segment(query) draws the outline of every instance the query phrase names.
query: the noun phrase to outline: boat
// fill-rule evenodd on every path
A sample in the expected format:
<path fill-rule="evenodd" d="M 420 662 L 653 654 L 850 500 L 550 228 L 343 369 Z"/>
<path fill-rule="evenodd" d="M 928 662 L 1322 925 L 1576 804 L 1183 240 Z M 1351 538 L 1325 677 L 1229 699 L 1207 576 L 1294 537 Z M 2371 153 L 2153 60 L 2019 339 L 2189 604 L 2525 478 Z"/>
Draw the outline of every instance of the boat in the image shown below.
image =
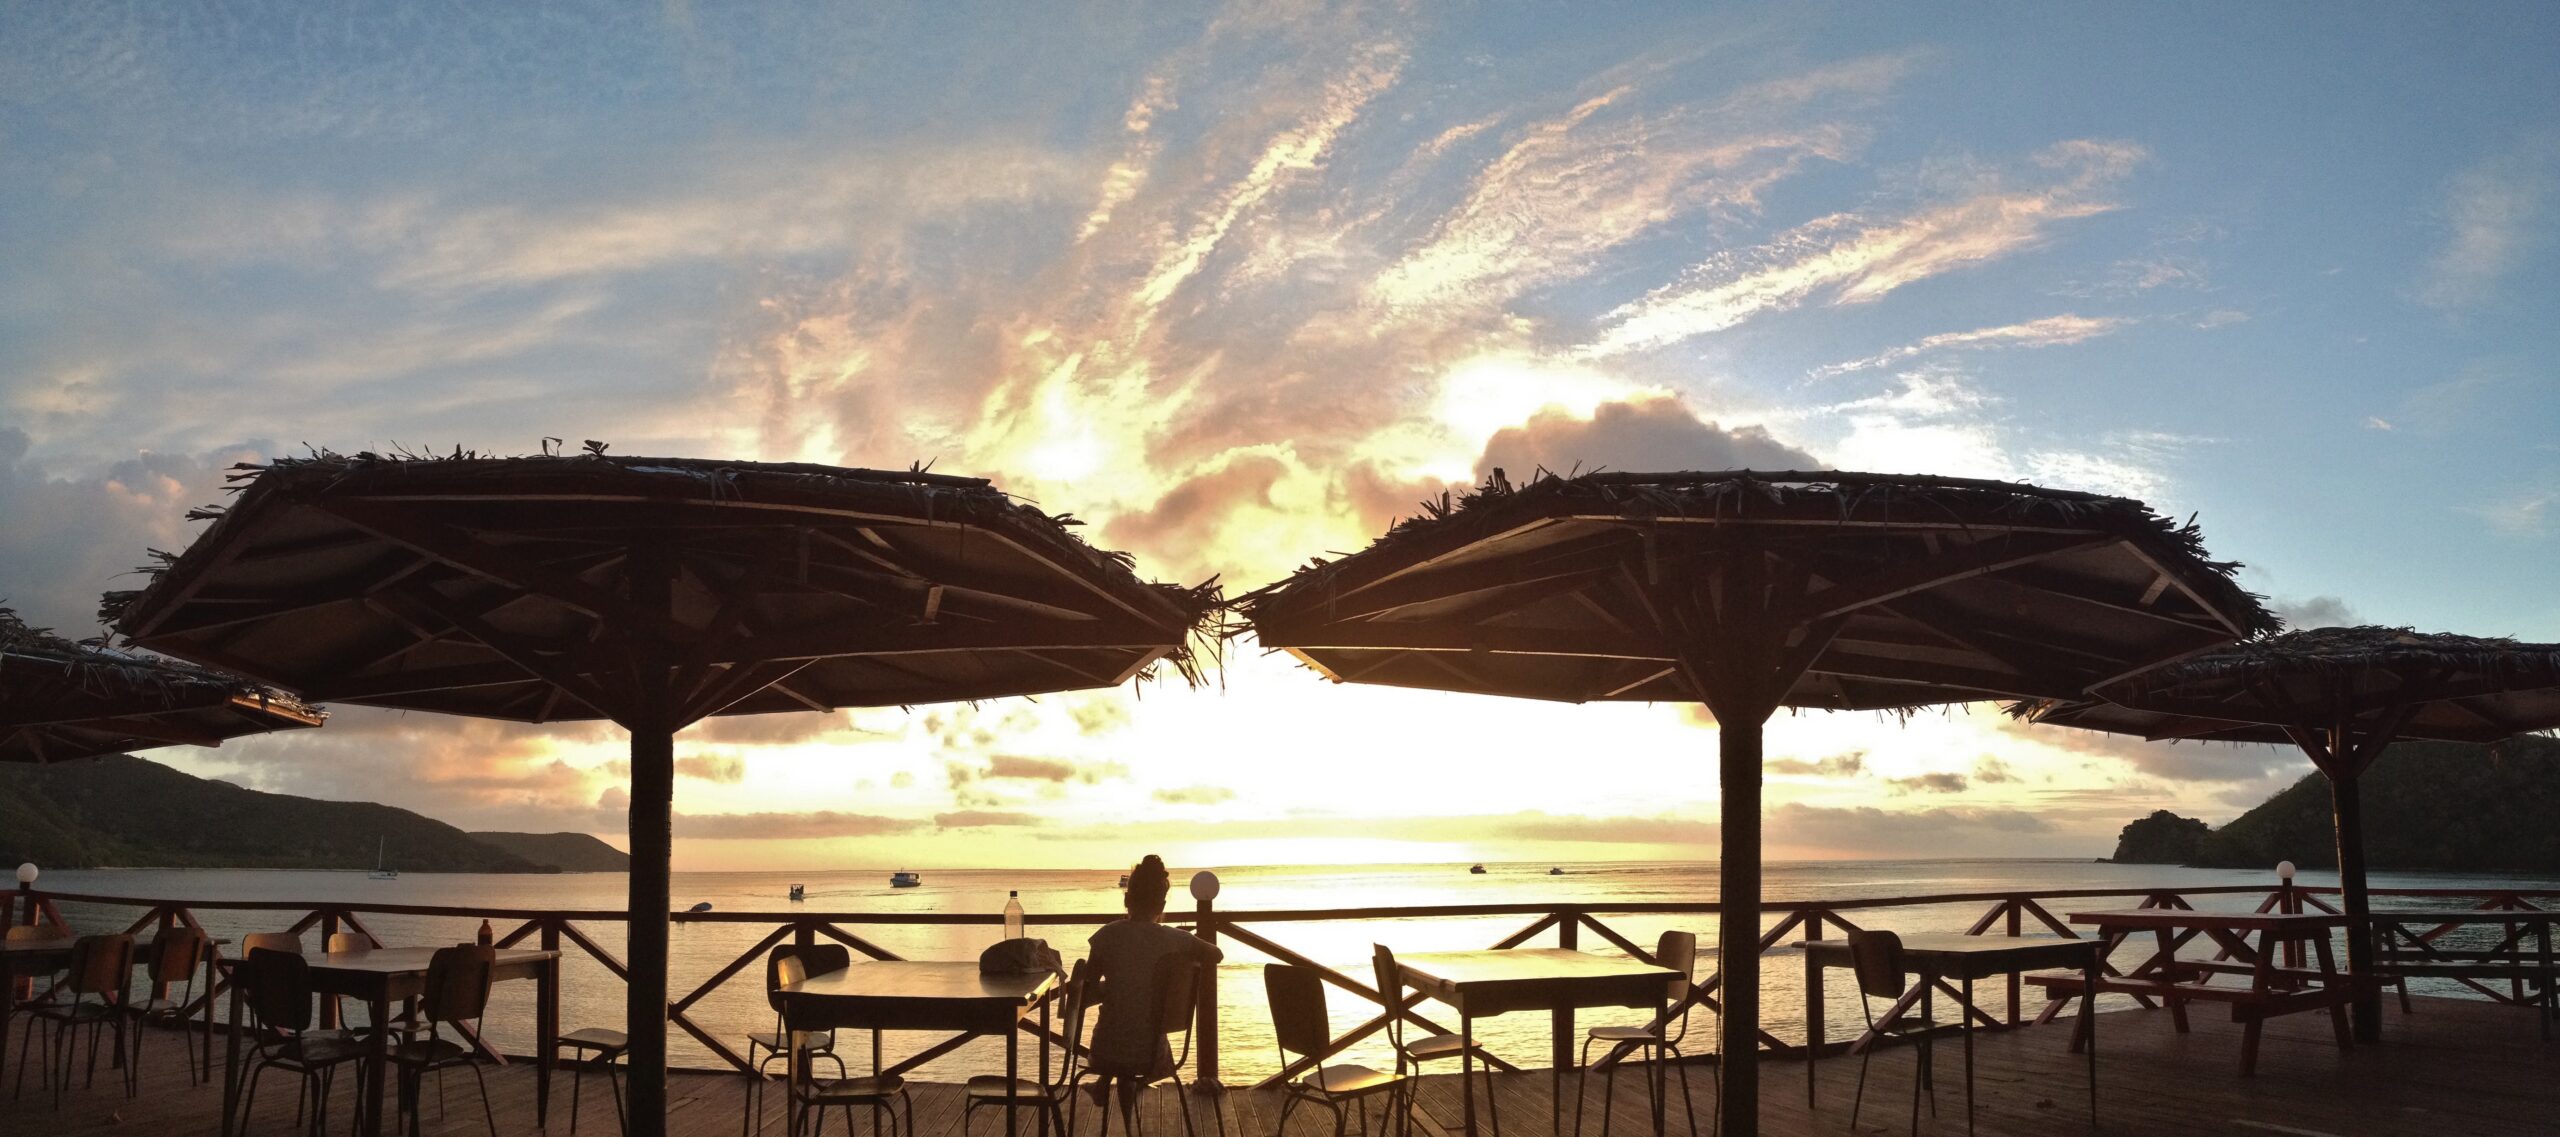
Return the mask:
<path fill-rule="evenodd" d="M 1486 867 L 1480 863 L 1472 866 L 1469 870 L 1470 875 L 1481 875 L 1487 872 Z"/>
<path fill-rule="evenodd" d="M 889 882 L 892 887 L 901 888 L 917 887 L 921 885 L 921 877 L 919 873 L 905 870 L 900 870 L 892 873 Z"/>
<path fill-rule="evenodd" d="M 700 913 L 712 911 L 713 906 L 711 903 L 707 902 L 698 902 L 687 910 L 693 913 Z"/>
<path fill-rule="evenodd" d="M 388 839 L 378 839 L 377 856 L 377 865 L 367 874 L 370 880 L 396 880 L 399 876 L 398 872 L 387 867 L 384 856 Z"/>
<path fill-rule="evenodd" d="M 1548 873 L 1551 876 L 1558 876 L 1565 875 L 1563 870 L 1559 867 L 1551 867 Z"/>
<path fill-rule="evenodd" d="M 1118 880 L 1118 887 L 1125 891 L 1129 886 L 1129 875 L 1124 873 L 1119 875 Z"/>
<path fill-rule="evenodd" d="M 794 883 L 789 886 L 788 895 L 789 900 L 796 902 L 804 900 L 804 884 Z"/>

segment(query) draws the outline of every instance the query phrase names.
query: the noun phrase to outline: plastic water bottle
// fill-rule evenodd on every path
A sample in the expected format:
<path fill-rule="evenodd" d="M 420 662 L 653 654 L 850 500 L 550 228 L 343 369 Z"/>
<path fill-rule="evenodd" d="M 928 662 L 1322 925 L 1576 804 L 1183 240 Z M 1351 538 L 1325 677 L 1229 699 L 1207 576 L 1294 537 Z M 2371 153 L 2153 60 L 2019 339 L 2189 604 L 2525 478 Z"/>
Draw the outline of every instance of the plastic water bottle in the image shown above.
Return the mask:
<path fill-rule="evenodd" d="M 1010 940 L 1024 937 L 1025 917 L 1024 910 L 1017 891 L 1010 891 L 1003 913 L 1005 938 Z"/>

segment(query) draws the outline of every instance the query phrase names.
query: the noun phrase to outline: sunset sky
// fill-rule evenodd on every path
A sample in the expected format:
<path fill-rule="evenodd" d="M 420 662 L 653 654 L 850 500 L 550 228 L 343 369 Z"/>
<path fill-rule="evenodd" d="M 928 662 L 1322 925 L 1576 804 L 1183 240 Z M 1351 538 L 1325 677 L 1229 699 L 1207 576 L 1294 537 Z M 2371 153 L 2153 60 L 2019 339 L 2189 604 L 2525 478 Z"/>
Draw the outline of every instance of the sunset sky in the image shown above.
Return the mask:
<path fill-rule="evenodd" d="M 692 5 L 17 4 L 0 7 L 0 601 L 74 636 L 149 548 L 180 549 L 230 463 L 314 446 L 534 452 L 545 436 L 608 441 L 615 452 L 933 468 L 994 478 L 1165 580 L 1257 587 L 1316 555 L 1357 548 L 1422 499 L 1503 469 L 1835 468 L 1990 476 L 2131 495 L 2185 518 L 2288 618 L 2560 640 L 2560 5 L 2132 6 L 910 5 Z M 1189 863 L 1710 857 L 1714 846 L 1713 726 L 1684 707 L 1574 707 L 1330 685 L 1241 641 L 1211 682 L 970 706 L 718 720 L 679 740 L 678 869 L 1123 863 L 1149 849 Z M 2145 745 L 2014 728 L 1986 706 L 1914 717 L 1783 715 L 1769 729 L 1771 857 L 2103 855 L 2121 824 L 2156 807 L 2223 820 L 2309 769 L 2290 751 Z M 396 803 L 469 828 L 621 831 L 622 741 L 610 728 L 528 728 L 341 706 L 327 730 L 151 757 L 262 789 Z"/>

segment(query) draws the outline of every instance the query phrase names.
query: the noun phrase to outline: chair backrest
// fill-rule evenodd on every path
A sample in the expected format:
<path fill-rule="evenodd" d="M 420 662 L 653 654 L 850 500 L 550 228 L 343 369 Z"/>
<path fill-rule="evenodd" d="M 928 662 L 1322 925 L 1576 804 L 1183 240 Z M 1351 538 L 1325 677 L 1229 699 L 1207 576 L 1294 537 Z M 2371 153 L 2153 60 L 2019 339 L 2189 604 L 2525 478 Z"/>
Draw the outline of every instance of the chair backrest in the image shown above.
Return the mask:
<path fill-rule="evenodd" d="M 9 926 L 0 941 L 9 943 L 70 939 L 75 937 L 67 928 L 49 924 Z"/>
<path fill-rule="evenodd" d="M 477 945 L 457 945 L 437 949 L 430 958 L 422 996 L 424 1017 L 433 1022 L 455 1022 L 476 1021 L 483 1017 L 493 981 L 495 948 Z"/>
<path fill-rule="evenodd" d="M 65 987 L 76 994 L 122 997 L 130 984 L 135 944 L 132 936 L 125 934 L 81 936 L 73 942 Z"/>
<path fill-rule="evenodd" d="M 1272 1013 L 1275 1039 L 1284 1059 L 1292 1055 L 1305 1056 L 1322 1053 L 1330 1041 L 1330 1026 L 1325 1004 L 1321 977 L 1311 969 L 1281 964 L 1270 964 L 1265 967 L 1266 996 Z"/>
<path fill-rule="evenodd" d="M 1663 932 L 1658 939 L 1654 959 L 1658 966 L 1681 973 L 1681 977 L 1670 985 L 1669 996 L 1672 1001 L 1677 1002 L 1687 997 L 1693 983 L 1697 952 L 1697 936 L 1692 932 L 1672 930 Z"/>
<path fill-rule="evenodd" d="M 1194 1022 L 1200 988 L 1200 962 L 1187 956 L 1170 955 L 1157 960 L 1153 986 L 1158 1030 L 1166 1035 L 1187 1034 Z"/>
<path fill-rule="evenodd" d="M 780 978 L 780 967 L 784 960 L 798 960 L 801 967 L 799 977 L 788 981 L 795 982 L 810 976 L 831 974 L 851 966 L 851 952 L 846 946 L 838 943 L 818 943 L 809 945 L 785 944 L 776 947 L 768 954 L 767 987 L 769 1005 L 779 1014 L 781 1010 L 780 989 L 786 982 Z"/>
<path fill-rule="evenodd" d="M 1385 1028 L 1391 1047 L 1401 1053 L 1403 1046 L 1403 1015 L 1397 1010 L 1403 994 L 1403 985 L 1400 968 L 1391 949 L 1384 944 L 1373 944 L 1373 967 L 1375 979 L 1387 1021 Z"/>
<path fill-rule="evenodd" d="M 159 983 L 182 980 L 192 982 L 195 970 L 201 961 L 206 943 L 204 934 L 194 929 L 173 927 L 163 931 L 152 942 L 145 956 L 147 972 L 152 982 Z"/>
<path fill-rule="evenodd" d="M 336 932 L 329 935 L 325 942 L 325 951 L 330 954 L 371 950 L 373 946 L 371 939 L 362 933 L 352 932 Z"/>
<path fill-rule="evenodd" d="M 1062 1035 L 1066 1042 L 1061 1082 L 1070 1085 L 1075 1081 L 1080 1058 L 1085 1050 L 1085 1026 L 1091 993 L 1089 962 L 1080 958 L 1073 965 L 1057 996 Z"/>
<path fill-rule="evenodd" d="M 250 1009 L 260 1027 L 277 1032 L 298 1032 L 309 1028 L 312 1014 L 312 988 L 307 960 L 298 952 L 260 946 L 251 946 L 234 980 L 247 991 Z"/>
<path fill-rule="evenodd" d="M 1888 930 L 1852 930 L 1847 933 L 1854 972 L 1863 996 L 1882 998 L 1899 998 L 1906 990 L 1902 943 L 1897 934 Z"/>
<path fill-rule="evenodd" d="M 303 950 L 302 940 L 297 933 L 285 932 L 258 932 L 248 934 L 243 938 L 242 947 L 244 958 L 248 953 L 263 949 L 300 955 Z"/>
<path fill-rule="evenodd" d="M 771 979 L 769 994 L 784 1029 L 796 1033 L 810 1029 L 793 1020 L 791 1012 L 793 1005 L 784 1001 L 779 993 L 780 988 L 801 982 L 808 977 L 806 962 L 800 954 L 795 953 L 779 953 L 769 960 Z"/>

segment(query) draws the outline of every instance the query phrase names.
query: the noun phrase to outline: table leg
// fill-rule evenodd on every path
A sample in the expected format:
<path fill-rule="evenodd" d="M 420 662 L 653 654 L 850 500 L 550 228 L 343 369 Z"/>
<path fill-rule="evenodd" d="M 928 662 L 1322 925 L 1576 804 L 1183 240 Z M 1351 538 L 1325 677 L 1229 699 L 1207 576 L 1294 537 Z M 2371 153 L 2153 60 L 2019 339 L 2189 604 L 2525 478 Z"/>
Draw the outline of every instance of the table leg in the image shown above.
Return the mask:
<path fill-rule="evenodd" d="M 229 1029 L 226 1036 L 223 1091 L 223 1113 L 220 1131 L 222 1137 L 232 1137 L 235 1131 L 239 1092 L 241 993 L 235 974 L 235 981 L 230 993 L 227 1021 Z"/>
<path fill-rule="evenodd" d="M 1653 1058 L 1650 1063 L 1653 1082 L 1653 1120 L 1655 1137 L 1664 1137 L 1668 1107 L 1667 1097 L 1668 1081 L 1671 1071 L 1670 1055 L 1667 1049 L 1658 1047 L 1653 1049 Z M 1665 997 L 1655 1021 L 1660 1024 L 1666 1038 L 1669 1030 L 1668 1018 L 1669 1000 Z"/>
<path fill-rule="evenodd" d="M 2099 956 L 2093 952 L 2084 963 L 2084 991 L 2081 1010 L 2083 1041 L 2087 1056 L 2088 1087 L 2091 1125 L 2094 1131 L 2098 1124 L 2096 1019 L 2094 1005 L 2099 977 Z"/>
<path fill-rule="evenodd" d="M 2324 994 L 2337 995 L 2341 990 L 2332 947 L 2328 935 L 2324 930 L 2315 941 L 2315 951 L 2320 964 Z M 2354 1043 L 2345 1000 L 2331 998 L 2329 1008 L 2340 1049 L 2351 1049 Z M 2365 976 L 2358 974 L 2347 976 L 2352 981 L 2361 981 Z M 2345 992 L 2352 997 L 2357 994 L 2353 987 L 2348 987 Z"/>
<path fill-rule="evenodd" d="M 12 960 L 4 953 L 0 953 L 0 1079 L 6 1076 L 9 1049 L 8 1043 L 15 1006 L 18 1000 L 17 981 L 13 973 Z"/>
<path fill-rule="evenodd" d="M 367 996 L 368 1023 L 374 1028 L 368 1032 L 367 1057 L 367 1071 L 363 1082 L 366 1131 L 372 1137 L 380 1137 L 385 1131 L 383 1110 L 388 1076 L 389 1003 L 386 990 L 378 988 Z"/>
<path fill-rule="evenodd" d="M 544 962 L 537 976 L 537 1039 L 535 1063 L 537 1090 L 537 1127 L 547 1127 L 547 1112 L 551 1088 L 552 1070 L 559 1032 L 559 960 L 556 956 Z"/>
<path fill-rule="evenodd" d="M 1462 1040 L 1461 1063 L 1461 1080 L 1463 1130 L 1467 1137 L 1477 1137 L 1474 1101 L 1472 1019 L 1461 1009 L 1461 1036 Z"/>
<path fill-rule="evenodd" d="M 1012 1088 L 1018 1081 L 1019 1021 L 1009 1021 L 1006 1027 L 1006 1085 Z M 1006 1098 L 1006 1137 L 1016 1137 L 1019 1094 L 1008 1091 Z"/>
<path fill-rule="evenodd" d="M 1969 1136 L 1975 1129 L 1974 1089 L 1974 1028 L 1972 1008 L 1974 999 L 1973 978 L 1968 974 L 1962 981 L 1962 1008 L 1959 1012 L 1963 1035 L 1967 1121 L 1967 1129 Z"/>
<path fill-rule="evenodd" d="M 200 1073 L 203 1079 L 209 1080 L 211 1075 L 213 1027 L 214 1019 L 213 1007 L 215 1002 L 217 974 L 215 948 L 208 942 L 205 947 L 204 978 L 206 997 L 203 1010 L 202 1037 L 203 1044 L 200 1048 Z"/>
<path fill-rule="evenodd" d="M 1050 1075 L 1051 1035 L 1051 1004 L 1054 999 L 1043 999 L 1040 1004 L 1040 1037 L 1038 1059 L 1038 1083 L 1045 1101 L 1048 1095 L 1048 1079 Z M 1050 1110 L 1045 1104 L 1036 1117 L 1036 1131 L 1039 1137 L 1050 1137 Z"/>

